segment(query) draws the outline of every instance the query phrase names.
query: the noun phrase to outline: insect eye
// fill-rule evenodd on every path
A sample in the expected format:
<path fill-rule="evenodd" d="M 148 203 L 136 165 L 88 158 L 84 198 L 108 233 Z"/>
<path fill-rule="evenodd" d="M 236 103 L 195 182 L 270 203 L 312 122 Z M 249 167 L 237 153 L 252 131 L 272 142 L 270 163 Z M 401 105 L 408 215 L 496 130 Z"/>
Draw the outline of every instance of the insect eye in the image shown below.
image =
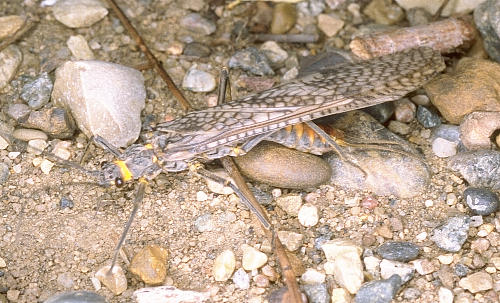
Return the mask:
<path fill-rule="evenodd" d="M 115 186 L 118 188 L 122 187 L 124 184 L 124 182 L 122 178 L 120 177 L 116 177 L 114 181 Z"/>

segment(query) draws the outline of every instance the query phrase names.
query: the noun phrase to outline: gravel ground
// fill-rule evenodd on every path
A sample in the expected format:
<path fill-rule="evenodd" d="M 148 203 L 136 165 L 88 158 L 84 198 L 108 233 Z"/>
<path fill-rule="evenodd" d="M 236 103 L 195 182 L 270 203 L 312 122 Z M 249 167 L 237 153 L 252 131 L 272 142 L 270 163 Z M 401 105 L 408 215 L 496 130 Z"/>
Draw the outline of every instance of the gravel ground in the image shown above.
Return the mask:
<path fill-rule="evenodd" d="M 1 187 L 0 256 L 8 265 L 0 271 L 0 300 L 5 303 L 7 296 L 19 302 L 42 301 L 55 293 L 70 290 L 95 290 L 90 279 L 98 269 L 110 262 L 114 249 L 131 209 L 134 192 L 131 187 L 106 189 L 80 183 L 91 181 L 90 177 L 71 169 L 54 167 L 48 176 L 32 165 L 35 155 L 24 152 L 12 159 L 11 151 L 22 150 L 22 146 L 12 146 L 0 152 L 0 157 L 11 166 L 11 176 Z M 128 235 L 124 249 L 129 258 L 146 245 L 157 244 L 168 248 L 170 254 L 168 259 L 169 269 L 165 285 L 173 285 L 180 289 L 210 290 L 212 302 L 261 302 L 271 291 L 280 287 L 283 282 L 271 283 L 270 287 L 260 288 L 252 283 L 249 290 L 237 289 L 231 281 L 215 282 L 212 276 L 212 265 L 219 252 L 230 249 L 236 253 L 236 268 L 241 268 L 242 244 L 260 247 L 265 239 L 256 222 L 234 195 L 220 195 L 209 192 L 205 181 L 187 172 L 159 176 L 148 188 L 143 204 Z M 375 197 L 378 206 L 372 209 L 349 205 L 346 201 L 366 199 L 371 193 L 345 190 L 333 185 L 325 185 L 310 191 L 295 191 L 281 190 L 281 195 L 301 195 L 312 200 L 320 212 L 320 223 L 311 229 L 300 225 L 298 220 L 272 204 L 268 209 L 276 229 L 298 232 L 304 235 L 304 245 L 295 253 L 305 268 L 322 269 L 322 252 L 313 248 L 320 227 L 328 224 L 335 238 L 349 238 L 366 248 L 373 248 L 388 240 L 412 241 L 422 248 L 420 258 L 437 262 L 435 271 L 425 275 L 416 275 L 397 296 L 397 302 L 438 302 L 438 291 L 447 276 L 456 295 L 466 292 L 457 285 L 458 275 L 442 273 L 444 266 L 435 258 L 446 253 L 435 246 L 428 237 L 419 242 L 415 238 L 425 232 L 430 235 L 433 228 L 452 214 L 466 212 L 462 194 L 466 186 L 461 178 L 446 169 L 446 161 L 433 155 L 427 133 L 417 122 L 411 122 L 410 141 L 423 152 L 433 174 L 429 191 L 413 199 L 399 199 L 395 197 Z M 97 59 L 138 67 L 146 61 L 112 13 L 89 28 L 71 29 L 54 20 L 49 7 L 41 7 L 37 1 L 27 0 L 23 3 L 13 0 L 0 3 L 0 11 L 3 15 L 32 13 L 40 17 L 40 23 L 18 43 L 25 57 L 17 74 L 37 75 L 44 60 L 65 46 L 70 35 L 81 34 L 88 42 L 97 41 L 103 47 L 92 50 Z M 195 59 L 158 50 L 187 38 L 186 30 L 179 26 L 179 17 L 187 14 L 187 4 L 175 1 L 140 1 L 124 0 L 119 3 L 128 12 L 134 12 L 133 22 L 178 84 L 191 64 L 210 65 L 213 76 L 233 53 L 250 42 L 236 39 L 232 45 L 218 44 L 213 36 L 197 37 L 196 41 L 213 45 L 210 57 Z M 148 69 L 144 74 L 149 96 L 144 114 L 155 114 L 158 121 L 178 116 L 180 112 L 174 99 L 160 78 Z M 484 271 L 490 257 L 498 252 L 494 244 L 481 254 L 471 249 L 471 243 L 477 239 L 478 228 L 470 228 L 468 240 L 459 252 L 453 254 L 454 260 L 472 260 L 474 271 Z M 132 302 L 132 292 L 145 284 L 128 272 L 128 289 L 117 297 L 104 287 L 97 291 L 111 302 Z M 230 30 L 236 20 L 244 19 L 245 11 L 251 4 L 245 3 L 217 22 L 217 37 Z M 93 148 L 85 167 L 96 168 L 102 161 L 113 159 L 106 152 Z M 197 218 L 211 213 L 214 226 L 210 231 L 198 232 L 194 225 Z M 464 294 L 465 302 L 499 302 L 490 293 Z M 345 45 L 354 27 L 347 23 L 337 38 L 328 40 L 326 44 Z M 87 140 L 80 133 L 72 141 L 73 160 L 78 160 Z M 206 94 L 186 92 L 186 97 L 200 108 L 206 105 Z M 307 47 L 300 44 L 280 44 L 290 53 L 306 53 Z M 62 196 L 74 202 L 74 208 L 61 209 L 59 205 Z M 484 222 L 494 224 L 498 230 L 499 213 L 484 218 Z M 329 289 L 339 287 L 329 275 L 326 282 Z M 323 43 L 308 45 L 310 49 L 322 50 Z M 236 69 L 230 77 L 236 81 L 242 72 Z M 255 184 L 269 194 L 273 189 L 268 186 Z M 247 91 L 235 89 L 234 94 L 245 95 Z M 490 274 L 497 282 L 500 278 L 495 272 Z M 269 265 L 276 266 L 275 258 L 270 258 Z M 1 102 L 5 112 L 7 103 Z"/>

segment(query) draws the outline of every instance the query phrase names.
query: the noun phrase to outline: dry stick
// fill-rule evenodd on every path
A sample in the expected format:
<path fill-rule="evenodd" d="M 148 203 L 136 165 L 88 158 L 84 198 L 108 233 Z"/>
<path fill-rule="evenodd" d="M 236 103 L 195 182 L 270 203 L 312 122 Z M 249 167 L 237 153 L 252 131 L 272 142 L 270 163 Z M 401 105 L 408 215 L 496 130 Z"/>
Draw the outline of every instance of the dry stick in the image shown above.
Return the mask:
<path fill-rule="evenodd" d="M 155 69 L 166 83 L 168 88 L 179 102 L 184 111 L 188 111 L 192 107 L 182 93 L 176 86 L 173 81 L 160 63 L 156 58 L 151 52 L 147 46 L 142 38 L 136 30 L 131 24 L 128 19 L 117 5 L 114 0 L 107 0 L 108 3 L 137 44 L 143 53 L 144 53 Z"/>
<path fill-rule="evenodd" d="M 35 22 L 30 21 L 26 21 L 26 23 L 13 35 L 8 37 L 3 41 L 0 44 L 0 51 L 4 50 L 6 47 L 13 43 L 17 40 L 33 27 L 34 23 Z"/>
<path fill-rule="evenodd" d="M 451 52 L 458 47 L 465 46 L 473 42 L 477 36 L 477 32 L 470 18 L 450 18 L 440 21 L 431 23 L 426 25 L 403 28 L 387 32 L 376 33 L 372 35 L 358 37 L 352 40 L 350 44 L 350 48 L 354 54 L 363 59 L 368 59 L 413 48 L 425 46 L 432 48 L 443 53 Z"/>
<path fill-rule="evenodd" d="M 140 48 L 146 55 L 155 68 L 162 76 L 169 88 L 183 106 L 186 111 L 191 107 L 166 72 L 158 62 L 153 54 L 149 50 L 144 43 L 141 37 L 122 12 L 113 0 L 108 0 L 108 2 L 126 28 L 136 41 Z M 279 239 L 274 233 L 270 235 L 276 247 L 276 253 L 281 267 L 285 282 L 288 288 L 289 302 L 294 303 L 302 303 L 301 297 L 295 277 L 295 273 L 294 273 L 285 251 L 284 248 Z M 260 213 L 265 214 L 257 200 L 249 189 L 234 162 L 230 157 L 224 157 L 221 161 L 231 177 L 234 179 L 237 186 L 244 194 L 254 207 L 258 208 Z"/>

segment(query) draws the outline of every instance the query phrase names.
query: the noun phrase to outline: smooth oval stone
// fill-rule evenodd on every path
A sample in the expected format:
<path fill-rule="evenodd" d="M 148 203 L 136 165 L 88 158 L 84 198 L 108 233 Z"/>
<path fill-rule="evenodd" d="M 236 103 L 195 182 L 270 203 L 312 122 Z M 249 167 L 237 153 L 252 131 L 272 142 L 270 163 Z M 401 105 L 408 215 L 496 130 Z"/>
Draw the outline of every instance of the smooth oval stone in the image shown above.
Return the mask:
<path fill-rule="evenodd" d="M 290 149 L 278 144 L 269 142 L 262 142 L 245 155 L 239 157 L 235 157 L 235 161 L 244 175 L 256 181 L 266 183 L 272 186 L 286 188 L 301 189 L 315 187 L 329 181 L 331 174 L 331 169 L 327 163 L 319 157 L 309 154 Z"/>
<path fill-rule="evenodd" d="M 418 255 L 420 251 L 418 246 L 412 243 L 408 242 L 402 242 L 390 241 L 392 242 L 387 242 L 383 244 L 377 248 L 377 253 L 385 259 L 397 261 L 402 262 L 407 262 L 415 259 Z"/>
<path fill-rule="evenodd" d="M 469 187 L 464 192 L 464 199 L 472 212 L 478 215 L 488 215 L 492 213 L 497 211 L 499 203 L 499 199 L 497 195 L 493 192 L 487 189 L 483 188 L 479 188 Z"/>
<path fill-rule="evenodd" d="M 410 198 L 421 194 L 426 191 L 430 180 L 430 172 L 425 162 L 411 145 L 385 128 L 372 117 L 361 111 L 352 111 L 323 120 L 331 127 L 343 132 L 345 142 L 355 144 L 341 147 L 345 159 L 340 158 L 336 153 L 328 153 L 325 157 L 332 168 L 332 177 L 331 182 L 348 189 L 359 190 L 369 190 L 378 195 L 394 195 L 401 198 Z"/>

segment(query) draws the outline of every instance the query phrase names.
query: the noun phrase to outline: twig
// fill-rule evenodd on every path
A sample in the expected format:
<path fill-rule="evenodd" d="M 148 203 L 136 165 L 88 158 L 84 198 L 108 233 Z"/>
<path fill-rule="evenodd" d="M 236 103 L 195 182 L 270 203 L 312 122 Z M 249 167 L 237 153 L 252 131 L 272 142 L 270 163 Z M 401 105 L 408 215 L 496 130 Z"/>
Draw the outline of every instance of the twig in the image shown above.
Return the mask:
<path fill-rule="evenodd" d="M 137 44 L 143 53 L 144 53 L 155 69 L 166 83 L 169 89 L 175 97 L 179 102 L 182 108 L 186 111 L 192 107 L 182 93 L 176 86 L 171 78 L 160 63 L 152 53 L 146 45 L 142 38 L 115 2 L 114 0 L 107 0 L 108 3 Z"/>
<path fill-rule="evenodd" d="M 319 40 L 319 36 L 315 34 L 258 34 L 254 35 L 254 40 L 259 41 L 271 41 L 287 43 L 315 43 Z"/>

